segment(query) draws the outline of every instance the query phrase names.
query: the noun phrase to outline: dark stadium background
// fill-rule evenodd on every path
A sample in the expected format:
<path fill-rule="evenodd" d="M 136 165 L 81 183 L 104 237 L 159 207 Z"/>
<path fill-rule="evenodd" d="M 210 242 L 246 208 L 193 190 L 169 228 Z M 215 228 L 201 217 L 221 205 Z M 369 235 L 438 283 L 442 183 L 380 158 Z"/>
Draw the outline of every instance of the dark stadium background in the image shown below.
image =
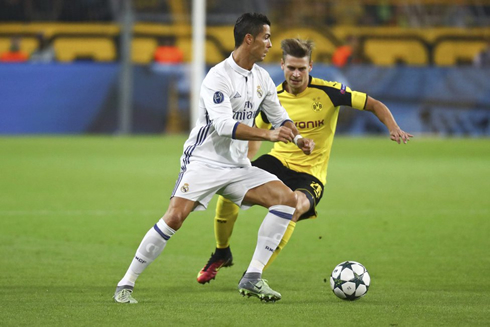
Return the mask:
<path fill-rule="evenodd" d="M 101 1 L 79 0 L 8 0 L 0 2 L 0 54 L 8 50 L 14 37 L 19 40 L 21 50 L 31 58 L 25 63 L 0 65 L 0 134 L 9 135 L 27 134 L 146 133 L 173 133 L 189 130 L 191 79 L 193 4 L 192 0 L 105 0 Z M 312 38 L 316 44 L 313 75 L 329 80 L 340 81 L 357 90 L 365 92 L 386 103 L 404 128 L 412 133 L 445 136 L 489 136 L 490 76 L 488 67 L 476 67 L 474 57 L 490 43 L 490 1 L 437 0 L 387 1 L 362 0 L 352 1 L 237 1 L 209 0 L 206 5 L 205 58 L 206 69 L 227 57 L 233 48 L 232 26 L 237 17 L 246 10 L 266 13 L 272 21 L 273 47 L 263 64 L 271 73 L 276 83 L 281 82 L 283 77 L 279 67 L 281 39 L 288 37 Z M 343 110 L 338 133 L 359 134 L 383 133 L 383 126 L 372 117 Z M 336 49 L 353 39 L 357 40 L 357 56 L 342 68 L 331 63 Z M 168 54 L 169 45 L 181 52 L 181 58 L 155 61 L 155 52 L 159 46 L 168 46 L 160 51 Z"/>

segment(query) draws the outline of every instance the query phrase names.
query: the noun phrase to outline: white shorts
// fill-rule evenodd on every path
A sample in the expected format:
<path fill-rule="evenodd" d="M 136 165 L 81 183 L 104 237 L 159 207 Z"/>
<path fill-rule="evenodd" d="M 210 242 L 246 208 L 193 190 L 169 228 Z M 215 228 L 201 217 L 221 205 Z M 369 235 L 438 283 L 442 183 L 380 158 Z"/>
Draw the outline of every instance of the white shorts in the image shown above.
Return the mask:
<path fill-rule="evenodd" d="M 240 168 L 226 168 L 214 166 L 199 162 L 191 162 L 187 166 L 185 171 L 180 173 L 171 197 L 179 197 L 198 202 L 197 207 L 193 210 L 205 210 L 214 195 L 217 194 L 221 195 L 238 205 L 243 209 L 248 209 L 252 205 L 242 203 L 243 199 L 248 191 L 251 189 L 271 181 L 280 181 L 276 176 L 262 169 L 252 166 Z"/>

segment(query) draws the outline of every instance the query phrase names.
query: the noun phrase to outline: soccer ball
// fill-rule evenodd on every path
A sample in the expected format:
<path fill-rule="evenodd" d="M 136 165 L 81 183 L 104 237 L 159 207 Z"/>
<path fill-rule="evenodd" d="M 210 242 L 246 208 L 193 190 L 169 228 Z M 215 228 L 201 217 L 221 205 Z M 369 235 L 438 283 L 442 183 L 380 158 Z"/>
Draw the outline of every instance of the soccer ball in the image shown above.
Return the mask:
<path fill-rule="evenodd" d="M 369 273 L 363 265 L 354 261 L 346 261 L 337 265 L 334 269 L 330 277 L 330 285 L 333 292 L 339 298 L 352 301 L 358 299 L 366 294 L 369 288 L 371 279 Z"/>

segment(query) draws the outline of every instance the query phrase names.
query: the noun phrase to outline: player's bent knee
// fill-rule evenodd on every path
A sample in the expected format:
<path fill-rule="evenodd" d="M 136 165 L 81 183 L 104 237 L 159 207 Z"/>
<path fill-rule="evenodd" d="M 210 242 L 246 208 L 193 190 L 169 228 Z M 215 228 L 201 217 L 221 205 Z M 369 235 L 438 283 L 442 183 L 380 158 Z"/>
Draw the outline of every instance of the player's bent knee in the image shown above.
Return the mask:
<path fill-rule="evenodd" d="M 174 229 L 174 230 L 178 230 L 182 225 L 187 216 L 185 213 L 180 210 L 175 210 L 169 209 L 162 218 L 168 226 Z"/>
<path fill-rule="evenodd" d="M 306 213 L 310 208 L 310 201 L 303 192 L 295 192 L 295 193 L 297 196 L 297 202 L 296 209 L 300 215 Z"/>
<path fill-rule="evenodd" d="M 287 189 L 284 193 L 279 196 L 278 202 L 280 202 L 276 204 L 286 205 L 291 207 L 296 208 L 298 202 L 297 195 L 293 192 L 291 190 Z"/>
<path fill-rule="evenodd" d="M 291 191 L 291 195 L 289 197 L 288 202 L 292 203 L 290 205 L 291 207 L 295 207 L 296 208 L 298 204 L 298 198 L 296 193 L 292 192 Z"/>
<path fill-rule="evenodd" d="M 284 205 L 289 206 L 295 208 L 297 203 L 297 198 L 295 193 L 281 182 L 276 181 L 267 183 L 255 188 L 248 191 L 244 198 L 244 202 L 254 204 L 260 205 L 264 207 L 268 208 L 275 205 Z"/>
<path fill-rule="evenodd" d="M 197 204 L 197 202 L 177 197 L 173 197 L 170 202 L 169 206 L 165 214 L 162 218 L 166 224 L 175 230 L 179 229 L 184 221 Z"/>

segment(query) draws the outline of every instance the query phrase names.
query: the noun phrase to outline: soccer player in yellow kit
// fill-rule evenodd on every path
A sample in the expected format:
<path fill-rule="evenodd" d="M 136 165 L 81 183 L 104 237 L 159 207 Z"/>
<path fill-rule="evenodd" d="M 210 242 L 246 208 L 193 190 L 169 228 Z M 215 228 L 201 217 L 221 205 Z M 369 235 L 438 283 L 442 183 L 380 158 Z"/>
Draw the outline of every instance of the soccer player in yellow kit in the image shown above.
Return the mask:
<path fill-rule="evenodd" d="M 301 135 L 314 140 L 317 148 L 307 157 L 295 144 L 277 142 L 269 153 L 253 161 L 252 165 L 274 174 L 285 184 L 294 191 L 298 199 L 295 212 L 280 243 L 269 260 L 267 268 L 287 244 L 299 220 L 311 218 L 315 218 L 317 214 L 315 209 L 322 197 L 327 175 L 327 169 L 338 118 L 340 106 L 349 106 L 353 108 L 372 112 L 387 128 L 393 141 L 406 143 L 413 136 L 400 129 L 390 111 L 383 103 L 361 92 L 354 91 L 342 83 L 326 81 L 309 75 L 312 68 L 311 53 L 314 45 L 311 41 L 296 39 L 286 39 L 281 42 L 283 54 L 281 64 L 286 80 L 276 88 L 279 100 L 294 122 Z M 232 266 L 232 254 L 230 248 L 230 240 L 234 224 L 238 216 L 238 207 L 232 202 L 220 196 L 218 200 L 215 219 L 215 234 L 217 246 L 209 261 L 198 274 L 197 281 L 203 284 L 213 280 L 221 267 Z M 262 112 L 255 120 L 258 128 L 271 128 L 267 118 Z M 260 146 L 260 142 L 249 142 L 249 158 L 253 157 Z"/>

